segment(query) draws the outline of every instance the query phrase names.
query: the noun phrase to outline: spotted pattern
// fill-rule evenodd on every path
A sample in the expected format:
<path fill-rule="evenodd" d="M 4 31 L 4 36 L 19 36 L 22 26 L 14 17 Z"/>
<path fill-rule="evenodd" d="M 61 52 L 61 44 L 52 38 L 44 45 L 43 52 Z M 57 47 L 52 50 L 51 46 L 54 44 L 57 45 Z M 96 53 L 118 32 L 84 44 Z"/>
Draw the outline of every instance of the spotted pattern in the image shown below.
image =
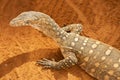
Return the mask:
<path fill-rule="evenodd" d="M 111 47 L 109 47 L 108 50 L 106 50 L 105 54 L 108 55 L 110 55 L 112 51 L 113 48 Z"/>
<path fill-rule="evenodd" d="M 75 46 L 75 42 L 71 42 L 71 46 Z"/>
<path fill-rule="evenodd" d="M 107 68 L 109 66 L 105 65 L 104 64 L 104 68 Z"/>
<path fill-rule="evenodd" d="M 84 45 L 80 47 L 80 48 L 82 51 L 87 44 L 88 38 L 85 38 L 84 42 L 82 44 Z"/>
<path fill-rule="evenodd" d="M 89 57 L 85 57 L 84 60 L 87 62 L 89 59 Z"/>
<path fill-rule="evenodd" d="M 120 58 L 119 57 L 118 62 L 120 62 Z"/>
<path fill-rule="evenodd" d="M 80 38 L 76 37 L 75 36 L 74 41 L 71 42 L 71 46 L 75 46 L 75 44 L 79 39 Z"/>
<path fill-rule="evenodd" d="M 84 47 L 86 44 L 87 43 L 83 43 Z"/>
<path fill-rule="evenodd" d="M 97 46 L 97 44 L 93 44 L 92 47 L 92 48 L 96 48 Z"/>
<path fill-rule="evenodd" d="M 101 60 L 105 60 L 106 58 L 106 56 L 102 56 L 101 59 Z"/>
<path fill-rule="evenodd" d="M 119 64 L 118 63 L 114 63 L 113 66 L 115 68 L 119 67 Z"/>
<path fill-rule="evenodd" d="M 112 50 L 108 50 L 105 52 L 106 55 L 110 55 L 111 51 Z"/>
<path fill-rule="evenodd" d="M 87 38 L 83 41 L 86 42 L 90 39 Z"/>
<path fill-rule="evenodd" d="M 108 73 L 109 75 L 113 75 L 114 73 L 114 71 L 113 70 L 109 70 Z"/>
<path fill-rule="evenodd" d="M 68 67 L 70 66 L 66 63 L 64 64 Z"/>
<path fill-rule="evenodd" d="M 88 37 L 87 39 L 86 37 L 83 43 L 84 47 L 88 41 Z"/>
<path fill-rule="evenodd" d="M 93 50 L 89 50 L 89 54 L 93 53 Z"/>
<path fill-rule="evenodd" d="M 81 51 L 77 51 L 81 54 L 83 52 Z"/>
<path fill-rule="evenodd" d="M 78 41 L 78 37 L 74 38 L 74 41 L 77 42 Z"/>
<path fill-rule="evenodd" d="M 93 44 L 92 45 L 93 50 L 94 48 L 98 48 L 97 47 L 100 43 L 101 42 L 97 41 Z"/>
<path fill-rule="evenodd" d="M 59 33 L 63 34 L 65 32 L 63 30 Z"/>
<path fill-rule="evenodd" d="M 101 70 L 105 71 L 106 74 L 102 75 L 98 73 L 99 76 L 101 76 L 97 79 L 102 80 L 115 80 L 117 79 L 112 79 L 111 76 L 113 77 L 113 76 L 119 80 L 120 80 L 120 75 L 115 75 L 115 70 L 119 70 L 116 72 L 119 72 L 120 70 L 119 71 L 120 63 L 120 55 L 116 54 L 119 53 L 120 53 L 119 50 L 113 49 L 113 47 L 110 47 L 104 44 L 102 44 L 98 41 L 92 40 L 95 42 L 93 44 L 89 43 L 88 42 L 89 39 L 91 40 L 90 41 L 93 39 L 88 38 L 85 38 L 83 42 L 78 44 L 83 44 L 81 45 L 80 45 L 80 49 L 78 50 L 82 50 L 78 52 L 82 54 L 84 54 L 85 53 L 81 52 L 83 49 L 87 51 L 88 51 L 89 54 L 86 56 L 85 56 L 83 61 L 86 61 L 81 64 L 85 66 L 89 64 L 89 63 L 85 63 L 88 62 L 90 60 L 90 56 L 91 57 L 95 58 L 89 62 L 94 64 L 88 67 L 91 67 L 89 72 L 88 73 L 97 78 L 94 73 L 95 71 L 96 73 L 98 69 Z M 54 20 L 49 17 L 45 14 L 32 11 L 33 12 L 27 12 L 25 13 L 29 15 L 26 15 L 28 18 L 30 13 L 31 15 L 35 16 L 39 16 L 37 18 L 38 19 L 40 20 L 38 22 L 37 22 L 35 27 L 32 27 L 38 30 L 40 30 L 40 27 L 37 27 L 41 24 L 39 23 L 44 23 L 48 25 L 49 25 L 51 26 L 46 26 L 45 28 L 43 27 L 41 28 L 44 34 L 45 32 L 47 36 L 51 34 L 49 32 L 51 28 L 51 31 L 54 31 L 52 32 L 60 38 L 58 39 L 62 39 L 62 41 L 67 39 L 67 37 L 71 37 L 67 35 L 69 34 L 63 35 L 62 35 L 64 32 L 64 30 L 62 31 L 59 30 L 59 26 L 54 22 Z M 24 25 L 28 25 L 24 20 L 26 20 L 24 15 L 23 15 L 24 17 L 20 19 L 24 19 L 23 20 L 22 24 L 19 19 L 20 18 L 16 19 L 18 18 L 15 19 L 16 21 L 11 22 L 15 24 L 12 24 L 18 26 Z M 81 37 L 83 37 L 77 34 L 73 37 L 75 37 L 73 41 L 69 40 L 71 41 L 69 45 L 74 47 L 79 40 L 78 36 Z M 64 65 L 61 65 L 62 68 L 66 67 L 64 66 L 70 67 L 69 64 L 75 65 L 76 64 L 72 62 L 74 61 L 72 60 L 67 59 L 67 62 L 61 62 L 62 64 L 64 63 Z M 96 56 L 92 57 L 94 56 L 90 53 L 97 52 L 97 50 L 96 48 L 99 46 L 100 43 L 103 47 L 101 47 L 98 49 L 99 53 L 101 53 L 98 55 L 102 56 L 100 58 L 96 58 Z M 100 62 L 106 62 L 102 60 L 107 60 L 107 59 L 112 63 L 108 65 L 107 62 L 102 65 Z M 107 49 L 104 53 L 101 51 L 100 50 L 103 48 L 103 51 L 107 48 Z M 115 57 L 115 59 L 113 58 L 110 59 L 107 57 Z M 34 23 L 35 18 L 31 19 L 33 20 L 32 22 Z M 56 37 L 57 36 L 51 36 L 52 38 L 56 38 Z M 17 21 L 19 23 L 14 23 Z M 102 79 L 98 79 L 101 77 L 102 77 Z M 87 45 L 92 44 L 89 46 Z M 93 61 L 96 60 L 97 62 Z M 25 14 L 24 12 L 23 14 Z M 21 16 L 17 16 L 19 17 Z M 77 26 L 79 26 L 78 24 Z M 47 30 L 48 28 L 49 30 Z M 78 31 L 77 29 L 76 31 Z M 49 34 L 47 34 L 48 32 Z M 66 46 L 68 46 L 67 44 Z M 79 47 L 78 45 L 77 47 Z M 65 61 L 64 59 L 63 61 Z M 39 14 L 41 15 L 38 15 Z M 39 18 L 40 16 L 40 19 Z M 44 27 L 44 24 L 43 25 Z M 54 27 L 51 27 L 52 26 Z M 112 56 L 111 55 L 112 53 Z"/>
<path fill-rule="evenodd" d="M 82 50 L 85 48 L 83 47 L 79 48 Z"/>
<path fill-rule="evenodd" d="M 65 36 L 61 38 L 64 40 L 67 38 Z"/>
<path fill-rule="evenodd" d="M 96 65 L 94 66 L 99 67 L 100 63 L 99 64 L 98 62 L 94 64 Z"/>

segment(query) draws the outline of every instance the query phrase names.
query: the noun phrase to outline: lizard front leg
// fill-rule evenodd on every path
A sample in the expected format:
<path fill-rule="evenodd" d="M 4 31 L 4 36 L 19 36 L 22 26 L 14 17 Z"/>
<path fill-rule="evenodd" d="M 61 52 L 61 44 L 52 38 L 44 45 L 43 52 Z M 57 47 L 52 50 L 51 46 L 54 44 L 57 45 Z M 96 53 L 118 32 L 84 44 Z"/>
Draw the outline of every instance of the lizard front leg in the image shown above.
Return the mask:
<path fill-rule="evenodd" d="M 80 34 L 82 30 L 82 25 L 80 24 L 72 24 L 68 25 L 62 28 L 63 30 L 69 33 L 70 32 L 77 33 L 75 34 Z"/>
<path fill-rule="evenodd" d="M 41 60 L 38 60 L 37 63 L 38 65 L 42 65 L 46 68 L 60 69 L 63 69 L 67 67 L 71 67 L 73 65 L 77 64 L 78 61 L 76 55 L 75 56 L 75 51 L 72 50 L 68 48 L 62 48 L 61 51 L 63 55 L 65 58 L 65 59 L 58 61 L 58 62 L 46 59 L 45 58 Z M 72 51 L 74 52 L 71 52 Z"/>

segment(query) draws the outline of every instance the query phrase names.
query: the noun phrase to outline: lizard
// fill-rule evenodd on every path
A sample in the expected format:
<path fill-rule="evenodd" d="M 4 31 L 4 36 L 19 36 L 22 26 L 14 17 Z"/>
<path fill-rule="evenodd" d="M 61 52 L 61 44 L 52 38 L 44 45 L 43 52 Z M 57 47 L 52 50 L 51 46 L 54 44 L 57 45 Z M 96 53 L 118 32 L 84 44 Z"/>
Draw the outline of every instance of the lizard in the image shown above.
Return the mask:
<path fill-rule="evenodd" d="M 59 46 L 64 59 L 59 61 L 51 60 L 44 58 L 35 62 L 39 65 L 41 65 L 45 67 L 45 68 L 60 69 L 64 69 L 68 67 L 70 67 L 74 65 L 78 65 L 90 75 L 95 78 L 99 80 L 120 80 L 120 50 L 117 49 L 109 45 L 98 40 L 79 35 L 81 33 L 82 29 L 82 25 L 80 24 L 70 24 L 65 27 L 61 28 L 50 16 L 46 14 L 41 12 L 31 11 L 26 11 L 28 12 L 23 12 L 19 15 L 11 20 L 9 24 L 12 26 L 16 27 L 21 26 L 30 26 L 42 32 L 47 36 L 53 39 Z"/>

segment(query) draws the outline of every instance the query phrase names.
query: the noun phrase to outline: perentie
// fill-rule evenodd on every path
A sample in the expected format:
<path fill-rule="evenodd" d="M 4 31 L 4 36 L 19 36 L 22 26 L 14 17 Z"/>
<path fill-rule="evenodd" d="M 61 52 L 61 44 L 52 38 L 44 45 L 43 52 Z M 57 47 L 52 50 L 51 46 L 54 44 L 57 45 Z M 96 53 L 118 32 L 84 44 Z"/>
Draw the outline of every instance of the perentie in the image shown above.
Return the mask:
<path fill-rule="evenodd" d="M 64 67 L 69 67 L 73 65 L 78 65 L 83 69 L 89 74 L 95 78 L 99 80 L 120 80 L 120 51 L 117 49 L 111 46 L 99 41 L 94 39 L 88 38 L 84 36 L 79 35 L 79 34 L 82 30 L 82 25 L 80 24 L 72 24 L 62 28 L 60 28 L 58 24 L 49 16 L 43 13 L 39 12 L 31 11 L 27 11 L 29 12 L 24 12 L 22 13 L 12 20 L 11 19 L 10 25 L 13 26 L 30 26 L 42 32 L 49 37 L 50 37 L 57 42 L 60 47 L 62 53 L 64 57 L 64 59 L 57 62 L 46 59 L 38 60 L 37 63 L 38 64 L 42 65 L 47 68 L 62 69 L 66 68 Z"/>

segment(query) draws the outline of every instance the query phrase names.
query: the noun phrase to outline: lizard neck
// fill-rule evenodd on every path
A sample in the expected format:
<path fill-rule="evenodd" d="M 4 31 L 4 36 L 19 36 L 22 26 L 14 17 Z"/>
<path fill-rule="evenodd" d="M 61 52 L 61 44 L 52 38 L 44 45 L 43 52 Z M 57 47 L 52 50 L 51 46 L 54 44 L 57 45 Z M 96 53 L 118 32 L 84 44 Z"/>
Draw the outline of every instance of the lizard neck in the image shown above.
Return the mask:
<path fill-rule="evenodd" d="M 60 43 L 61 41 L 62 43 L 62 41 L 65 37 L 67 33 L 59 27 L 59 25 L 49 16 L 45 14 L 40 12 L 30 11 L 28 12 L 24 12 L 22 13 L 12 20 L 11 19 L 10 25 L 13 26 L 30 26 L 38 30 L 39 31 L 43 32 L 46 36 L 50 37 L 56 41 Z"/>
<path fill-rule="evenodd" d="M 39 31 L 43 32 L 45 35 L 51 38 L 57 42 L 59 44 L 61 44 L 62 40 L 63 42 L 67 36 L 67 32 L 66 32 L 62 29 L 55 23 L 54 24 L 50 23 L 50 22 L 46 24 L 44 21 L 44 24 L 43 22 L 41 26 L 40 22 L 39 20 L 39 24 L 33 24 L 29 25 L 31 26 Z"/>

